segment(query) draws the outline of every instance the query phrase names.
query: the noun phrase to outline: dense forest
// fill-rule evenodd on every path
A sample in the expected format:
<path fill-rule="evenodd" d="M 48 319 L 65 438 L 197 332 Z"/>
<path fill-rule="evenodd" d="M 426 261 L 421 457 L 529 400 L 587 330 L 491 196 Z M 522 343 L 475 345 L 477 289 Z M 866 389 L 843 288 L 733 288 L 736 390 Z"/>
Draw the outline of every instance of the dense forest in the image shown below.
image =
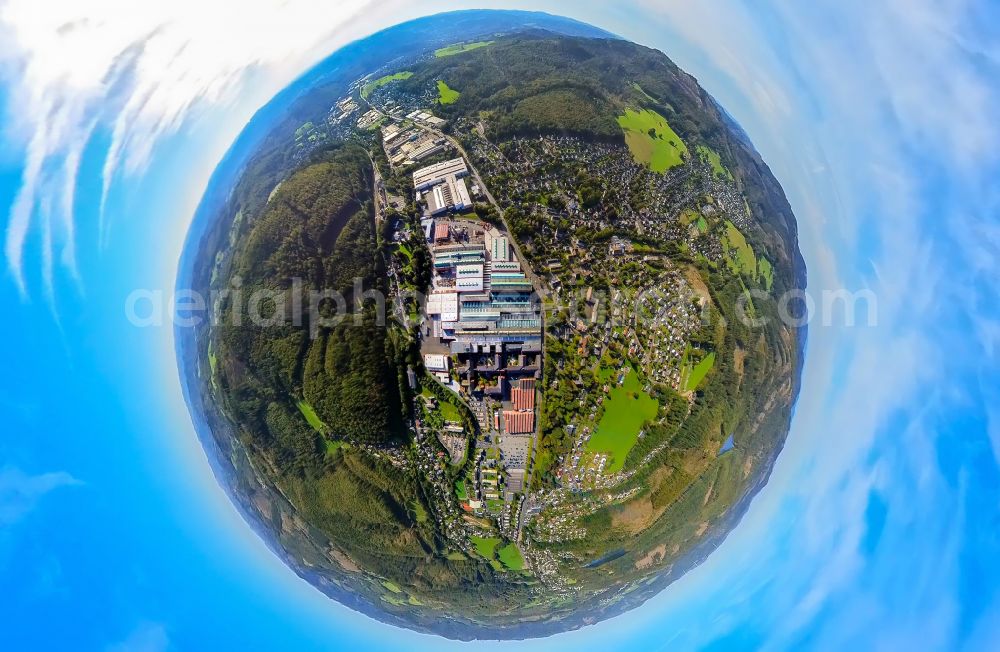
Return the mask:
<path fill-rule="evenodd" d="M 374 306 L 365 306 L 359 315 L 346 315 L 334 299 L 309 300 L 325 289 L 340 291 L 349 307 L 361 297 L 353 297 L 355 278 L 369 288 L 379 286 L 372 216 L 370 166 L 367 156 L 360 148 L 344 148 L 294 174 L 278 188 L 260 217 L 255 220 L 233 265 L 233 279 L 240 279 L 242 302 L 230 299 L 222 306 L 219 356 L 223 363 L 221 381 L 241 422 L 264 428 L 277 460 L 296 459 L 295 466 L 304 469 L 326 450 L 318 433 L 302 427 L 302 419 L 288 418 L 299 411 L 295 403 L 306 400 L 324 425 L 327 434 L 340 439 L 376 443 L 401 437 L 401 404 L 396 377 L 396 356 L 406 352 L 395 351 L 383 327 L 377 324 Z M 315 304 L 316 315 L 308 314 Z"/>

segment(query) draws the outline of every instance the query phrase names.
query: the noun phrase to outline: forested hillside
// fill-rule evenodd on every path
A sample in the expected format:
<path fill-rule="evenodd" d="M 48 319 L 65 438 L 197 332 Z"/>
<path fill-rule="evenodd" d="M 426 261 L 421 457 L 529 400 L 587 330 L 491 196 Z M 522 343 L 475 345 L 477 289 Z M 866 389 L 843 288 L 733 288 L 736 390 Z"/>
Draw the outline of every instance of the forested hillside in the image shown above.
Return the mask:
<path fill-rule="evenodd" d="M 261 214 L 252 224 L 234 259 L 231 284 L 242 287 L 222 304 L 218 359 L 222 361 L 218 379 L 234 417 L 238 419 L 248 443 L 282 473 L 309 474 L 322 467 L 326 449 L 324 435 L 343 440 L 376 443 L 401 437 L 401 407 L 396 370 L 396 356 L 406 352 L 395 350 L 384 326 L 376 326 L 374 310 L 369 307 L 360 319 L 346 318 L 334 324 L 336 302 L 322 301 L 319 312 L 330 324 L 310 330 L 308 293 L 325 288 L 340 290 L 351 303 L 354 278 L 370 288 L 378 284 L 374 228 L 372 221 L 370 162 L 362 149 L 348 147 L 298 171 L 278 188 Z M 323 425 L 311 428 L 300 406 L 304 401 Z M 254 300 L 263 291 L 274 292 L 262 300 Z"/>

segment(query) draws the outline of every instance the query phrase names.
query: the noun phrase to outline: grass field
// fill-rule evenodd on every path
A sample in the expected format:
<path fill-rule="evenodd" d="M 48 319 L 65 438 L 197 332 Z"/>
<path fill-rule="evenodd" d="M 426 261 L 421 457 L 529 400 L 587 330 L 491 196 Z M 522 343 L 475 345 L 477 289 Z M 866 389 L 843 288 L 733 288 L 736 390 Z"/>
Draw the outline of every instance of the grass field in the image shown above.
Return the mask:
<path fill-rule="evenodd" d="M 442 416 L 447 421 L 461 422 L 461 415 L 457 407 L 446 401 L 439 401 L 438 405 Z"/>
<path fill-rule="evenodd" d="M 765 258 L 761 257 L 758 261 L 758 268 L 759 278 L 764 281 L 766 289 L 771 290 L 773 283 L 773 268 L 770 262 Z"/>
<path fill-rule="evenodd" d="M 497 551 L 497 555 L 501 563 L 509 569 L 514 571 L 518 571 L 524 569 L 524 560 L 518 548 L 514 543 L 510 543 Z"/>
<path fill-rule="evenodd" d="M 746 309 L 747 315 L 751 318 L 756 318 L 756 309 L 749 291 L 741 275 L 738 280 L 741 284 L 742 292 L 746 299 Z"/>
<path fill-rule="evenodd" d="M 494 559 L 494 554 L 497 547 L 501 542 L 501 538 L 493 537 L 486 538 L 484 537 L 472 536 L 471 539 L 478 553 L 484 558 L 488 560 Z"/>
<path fill-rule="evenodd" d="M 689 151 L 683 141 L 671 128 L 664 117 L 654 111 L 646 109 L 639 111 L 627 108 L 625 113 L 617 117 L 618 124 L 624 131 L 626 141 L 635 160 L 646 165 L 654 172 L 664 172 L 673 167 L 682 164 L 689 155 Z"/>
<path fill-rule="evenodd" d="M 696 225 L 699 231 L 699 232 L 703 233 L 707 232 L 708 228 L 708 224 L 706 220 L 703 216 L 699 216 Z"/>
<path fill-rule="evenodd" d="M 412 261 L 413 257 L 413 254 L 409 247 L 404 243 L 399 243 L 397 246 L 399 252 L 403 254 L 408 260 L 408 261 Z"/>
<path fill-rule="evenodd" d="M 757 261 L 752 248 L 744 236 L 732 222 L 726 221 L 726 232 L 723 238 L 723 245 L 729 252 L 729 265 L 734 273 L 746 275 L 754 279 L 758 278 Z"/>
<path fill-rule="evenodd" d="M 704 145 L 698 145 L 696 149 L 701 157 L 709 161 L 716 176 L 725 178 L 729 180 L 734 180 L 731 172 L 722 164 L 720 155 L 712 149 Z"/>
<path fill-rule="evenodd" d="M 439 96 L 438 101 L 440 104 L 445 105 L 454 103 L 460 96 L 459 92 L 450 88 L 443 80 L 438 80 L 437 84 Z"/>
<path fill-rule="evenodd" d="M 711 352 L 689 371 L 686 376 L 684 389 L 688 391 L 695 391 L 704 379 L 708 372 L 713 368 L 715 360 L 715 353 Z"/>
<path fill-rule="evenodd" d="M 326 432 L 327 427 L 315 412 L 311 405 L 310 405 L 305 401 L 298 401 L 297 406 L 311 427 L 312 427 L 318 432 Z"/>
<path fill-rule="evenodd" d="M 658 402 L 643 391 L 636 372 L 632 371 L 626 375 L 623 385 L 612 389 L 609 397 L 605 402 L 605 409 L 596 431 L 588 443 L 587 450 L 591 452 L 605 452 L 611 454 L 607 468 L 608 472 L 613 473 L 621 470 L 628 453 L 638 440 L 638 435 L 644 423 L 656 416 L 659 406 Z"/>
<path fill-rule="evenodd" d="M 441 58 L 442 57 L 452 56 L 491 45 L 494 41 L 482 41 L 470 43 L 464 43 L 454 44 L 435 50 L 435 57 Z"/>
<path fill-rule="evenodd" d="M 465 501 L 468 500 L 468 495 L 466 486 L 464 480 L 459 480 L 455 482 L 456 497 L 461 501 Z"/>
<path fill-rule="evenodd" d="M 403 71 L 401 72 L 384 76 L 373 81 L 366 83 L 361 90 L 361 97 L 366 98 L 375 90 L 380 87 L 395 81 L 404 80 L 412 77 L 413 72 L 409 71 Z"/>
<path fill-rule="evenodd" d="M 336 452 L 338 450 L 344 447 L 350 447 L 350 445 L 346 442 L 339 440 L 336 441 L 327 439 L 325 440 L 326 452 L 327 456 L 333 456 Z"/>
<path fill-rule="evenodd" d="M 630 85 L 631 87 L 647 99 L 652 102 L 657 102 L 656 98 L 654 98 L 647 93 L 637 82 L 631 82 Z"/>
<path fill-rule="evenodd" d="M 419 523 L 423 523 L 427 521 L 428 515 L 427 511 L 422 504 L 418 501 L 414 501 L 411 503 L 414 513 L 415 520 Z"/>
<path fill-rule="evenodd" d="M 701 217 L 701 215 L 698 210 L 692 209 L 686 209 L 681 212 L 679 219 L 680 223 L 684 226 L 687 226 Z"/>
<path fill-rule="evenodd" d="M 402 593 L 402 589 L 398 586 L 392 582 L 388 580 L 384 580 L 380 583 L 388 590 L 393 593 L 398 594 Z"/>

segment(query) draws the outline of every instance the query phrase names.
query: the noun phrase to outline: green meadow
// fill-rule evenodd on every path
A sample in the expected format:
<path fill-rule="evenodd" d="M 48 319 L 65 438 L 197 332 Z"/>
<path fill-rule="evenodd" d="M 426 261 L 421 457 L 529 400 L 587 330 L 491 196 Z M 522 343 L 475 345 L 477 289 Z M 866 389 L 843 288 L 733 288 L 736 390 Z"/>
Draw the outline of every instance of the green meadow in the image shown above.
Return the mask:
<path fill-rule="evenodd" d="M 472 536 L 471 539 L 478 553 L 484 558 L 488 560 L 494 559 L 494 552 L 501 542 L 501 539 L 496 537 L 486 537 Z"/>
<path fill-rule="evenodd" d="M 298 401 L 297 406 L 311 427 L 318 432 L 326 432 L 327 428 L 323 421 L 318 416 L 310 404 L 305 401 Z"/>
<path fill-rule="evenodd" d="M 648 166 L 652 171 L 661 173 L 684 162 L 689 155 L 687 147 L 681 138 L 672 129 L 663 116 L 656 112 L 648 109 L 640 110 L 626 109 L 624 114 L 618 116 L 617 120 L 625 135 L 626 142 L 635 160 Z"/>
<path fill-rule="evenodd" d="M 509 569 L 514 571 L 518 571 L 524 569 L 524 560 L 517 546 L 513 542 L 497 550 L 497 555 L 501 563 Z"/>
<path fill-rule="evenodd" d="M 714 174 L 718 177 L 725 178 L 729 180 L 734 180 L 731 172 L 722 164 L 720 155 L 714 150 L 704 145 L 698 145 L 696 149 L 701 157 L 706 160 L 711 164 Z"/>
<path fill-rule="evenodd" d="M 407 79 L 413 76 L 413 72 L 407 71 L 403 71 L 401 72 L 384 76 L 373 81 L 366 83 L 361 90 L 361 97 L 366 98 L 375 90 L 394 81 L 403 80 Z"/>
<path fill-rule="evenodd" d="M 482 41 L 470 43 L 464 43 L 454 44 L 435 50 L 435 57 L 440 58 L 459 54 L 491 45 L 495 41 Z"/>
<path fill-rule="evenodd" d="M 438 100 L 440 104 L 445 105 L 454 103 L 460 96 L 459 92 L 451 88 L 442 80 L 438 80 L 437 84 L 439 96 Z"/>
<path fill-rule="evenodd" d="M 773 283 L 773 268 L 770 262 L 765 258 L 761 257 L 758 261 L 758 266 L 759 278 L 764 281 L 766 289 L 771 290 Z"/>
<path fill-rule="evenodd" d="M 607 469 L 610 474 L 622 470 L 627 455 L 638 440 L 638 435 L 644 423 L 656 417 L 659 405 L 658 401 L 650 396 L 642 389 L 637 373 L 634 370 L 627 374 L 623 384 L 612 389 L 609 396 L 605 401 L 603 414 L 595 432 L 588 443 L 587 450 L 596 453 L 608 453 L 610 457 Z"/>
<path fill-rule="evenodd" d="M 449 402 L 445 401 L 439 401 L 438 405 L 443 419 L 446 421 L 461 422 L 461 415 L 458 408 Z"/>
<path fill-rule="evenodd" d="M 715 353 L 711 352 L 695 365 L 686 375 L 684 389 L 687 391 L 695 391 L 702 382 L 709 371 L 713 368 L 715 360 Z"/>
<path fill-rule="evenodd" d="M 734 273 L 743 274 L 756 280 L 758 272 L 757 260 L 752 248 L 747 241 L 745 237 L 732 222 L 726 221 L 726 232 L 723 238 L 723 244 L 729 253 L 728 259 L 730 267 Z"/>

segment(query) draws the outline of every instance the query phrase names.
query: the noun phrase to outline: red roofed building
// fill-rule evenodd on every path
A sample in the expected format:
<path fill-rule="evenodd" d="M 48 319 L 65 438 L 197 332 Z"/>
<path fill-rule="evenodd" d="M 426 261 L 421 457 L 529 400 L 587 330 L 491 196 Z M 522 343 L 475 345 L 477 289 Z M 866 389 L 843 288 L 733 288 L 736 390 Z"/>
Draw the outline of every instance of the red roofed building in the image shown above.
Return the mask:
<path fill-rule="evenodd" d="M 508 434 L 531 434 L 534 430 L 534 412 L 520 412 L 509 410 L 503 412 L 505 431 Z"/>
<path fill-rule="evenodd" d="M 448 241 L 449 237 L 449 227 L 447 223 L 435 223 L 434 240 L 436 243 L 440 243 Z"/>
<path fill-rule="evenodd" d="M 525 379 L 520 381 L 517 387 L 512 388 L 511 393 L 511 397 L 514 410 L 521 411 L 529 411 L 534 410 L 535 404 L 535 384 L 533 379 Z"/>

